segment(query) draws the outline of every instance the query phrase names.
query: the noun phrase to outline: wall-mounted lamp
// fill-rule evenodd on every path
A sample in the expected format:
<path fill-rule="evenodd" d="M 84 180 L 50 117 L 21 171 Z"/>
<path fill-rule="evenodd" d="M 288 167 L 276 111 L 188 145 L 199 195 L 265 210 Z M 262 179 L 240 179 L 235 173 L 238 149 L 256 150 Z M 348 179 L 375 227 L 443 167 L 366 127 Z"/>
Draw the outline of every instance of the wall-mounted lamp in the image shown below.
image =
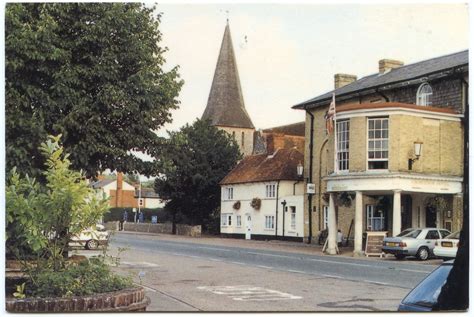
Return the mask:
<path fill-rule="evenodd" d="M 297 168 L 297 173 L 298 177 L 302 177 L 303 175 L 303 168 L 304 168 L 302 164 L 300 163 L 302 162 L 298 163 Z"/>
<path fill-rule="evenodd" d="M 447 210 L 446 212 L 446 216 L 447 218 L 451 218 L 452 214 L 452 211 L 451 210 Z"/>
<path fill-rule="evenodd" d="M 414 150 L 415 158 L 409 158 L 408 163 L 408 169 L 411 170 L 412 170 L 412 166 L 415 161 L 419 159 L 420 155 L 421 157 L 423 143 L 419 141 L 415 141 L 417 142 L 414 142 Z"/>
<path fill-rule="evenodd" d="M 287 203 L 286 200 L 283 200 L 281 203 L 283 207 L 283 211 L 286 212 L 287 210 L 285 207 Z"/>

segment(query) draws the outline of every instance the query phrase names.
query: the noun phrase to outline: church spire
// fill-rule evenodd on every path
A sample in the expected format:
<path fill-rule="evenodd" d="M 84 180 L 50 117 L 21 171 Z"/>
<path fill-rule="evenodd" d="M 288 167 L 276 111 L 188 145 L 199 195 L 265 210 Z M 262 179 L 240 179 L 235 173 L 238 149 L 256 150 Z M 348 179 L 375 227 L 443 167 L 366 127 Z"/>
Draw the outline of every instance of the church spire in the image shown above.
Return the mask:
<path fill-rule="evenodd" d="M 245 108 L 240 83 L 235 56 L 233 48 L 228 19 L 225 29 L 220 51 L 210 92 L 207 105 L 202 117 L 202 119 L 209 119 L 214 126 L 228 127 L 249 128 L 254 129 L 254 126 Z"/>

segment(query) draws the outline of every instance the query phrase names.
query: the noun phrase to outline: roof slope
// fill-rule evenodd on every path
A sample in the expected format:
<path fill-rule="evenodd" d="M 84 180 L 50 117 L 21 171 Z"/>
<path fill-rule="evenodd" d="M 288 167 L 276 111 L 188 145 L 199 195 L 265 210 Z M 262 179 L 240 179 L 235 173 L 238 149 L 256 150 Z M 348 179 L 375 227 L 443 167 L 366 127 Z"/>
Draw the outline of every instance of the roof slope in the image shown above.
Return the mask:
<path fill-rule="evenodd" d="M 232 43 L 229 24 L 227 24 L 225 30 L 218 59 L 211 88 L 206 108 L 201 119 L 209 119 L 214 126 L 221 126 L 247 128 L 255 128 L 245 108 L 240 83 L 235 56 Z"/>
<path fill-rule="evenodd" d="M 115 181 L 115 179 L 104 179 L 91 183 L 91 187 L 95 189 L 102 188 L 111 183 Z"/>
<path fill-rule="evenodd" d="M 263 130 L 264 133 L 281 133 L 286 135 L 299 136 L 305 136 L 305 122 L 303 121 L 304 122 L 300 122 L 292 124 L 280 126 L 264 129 Z"/>
<path fill-rule="evenodd" d="M 303 155 L 297 149 L 279 149 L 271 156 L 264 154 L 249 156 L 245 158 L 228 174 L 224 178 L 220 183 L 221 185 L 232 184 L 258 182 L 284 180 L 297 180 L 301 179 L 297 174 L 297 166 L 299 163 L 303 164 Z"/>
<path fill-rule="evenodd" d="M 468 50 L 442 56 L 407 65 L 393 69 L 387 73 L 383 74 L 378 73 L 364 77 L 354 82 L 340 88 L 331 91 L 296 105 L 292 108 L 300 109 L 307 105 L 327 99 L 329 100 L 332 96 L 333 92 L 338 96 L 371 88 L 403 81 L 419 77 L 468 64 Z"/>

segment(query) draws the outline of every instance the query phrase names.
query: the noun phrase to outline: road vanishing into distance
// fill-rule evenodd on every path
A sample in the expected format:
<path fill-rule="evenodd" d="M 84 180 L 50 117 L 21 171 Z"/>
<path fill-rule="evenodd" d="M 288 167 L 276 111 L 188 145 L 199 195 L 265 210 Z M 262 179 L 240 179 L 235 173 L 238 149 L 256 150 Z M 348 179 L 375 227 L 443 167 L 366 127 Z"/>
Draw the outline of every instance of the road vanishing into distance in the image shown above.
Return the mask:
<path fill-rule="evenodd" d="M 112 238 L 111 245 L 117 247 L 126 247 L 131 250 L 145 252 L 149 254 L 164 254 L 181 257 L 184 262 L 188 258 L 242 265 L 257 268 L 288 272 L 318 277 L 323 277 L 398 287 L 410 290 L 438 266 L 436 265 L 414 263 L 410 261 L 382 260 L 336 256 L 312 255 L 300 253 L 227 246 L 203 244 L 196 242 L 175 241 L 152 239 L 146 235 L 133 235 L 125 233 L 118 233 Z"/>

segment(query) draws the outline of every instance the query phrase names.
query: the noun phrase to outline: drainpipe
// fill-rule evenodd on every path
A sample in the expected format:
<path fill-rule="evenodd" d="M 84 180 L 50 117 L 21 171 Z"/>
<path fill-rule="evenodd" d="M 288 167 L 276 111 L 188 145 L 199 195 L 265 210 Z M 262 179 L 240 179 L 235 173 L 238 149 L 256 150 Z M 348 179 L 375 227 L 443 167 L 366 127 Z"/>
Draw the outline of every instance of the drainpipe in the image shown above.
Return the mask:
<path fill-rule="evenodd" d="M 378 88 L 375 90 L 375 92 L 385 99 L 386 103 L 387 102 L 391 101 L 389 99 L 384 93 L 380 92 Z"/>
<path fill-rule="evenodd" d="M 320 161 L 319 168 L 319 182 L 318 195 L 319 199 L 318 204 L 319 211 L 318 224 L 318 229 L 321 230 L 321 210 L 322 208 L 321 203 L 321 199 L 322 175 L 322 163 L 321 165 L 322 159 L 322 153 L 325 146 L 329 139 L 330 138 L 326 138 L 323 142 L 320 149 L 319 157 Z"/>
<path fill-rule="evenodd" d="M 312 183 L 313 169 L 313 146 L 314 124 L 314 116 L 311 112 L 307 110 L 305 105 L 305 107 L 304 108 L 307 114 L 311 117 L 310 132 L 310 136 L 309 153 L 310 151 L 309 160 L 309 170 L 308 183 Z M 308 194 L 308 207 L 309 225 L 309 229 L 308 244 L 311 244 L 312 236 L 312 194 Z"/>
<path fill-rule="evenodd" d="M 275 237 L 279 236 L 278 235 L 278 217 L 279 193 L 279 187 L 280 179 L 277 183 L 276 194 L 276 209 L 275 226 Z"/>

